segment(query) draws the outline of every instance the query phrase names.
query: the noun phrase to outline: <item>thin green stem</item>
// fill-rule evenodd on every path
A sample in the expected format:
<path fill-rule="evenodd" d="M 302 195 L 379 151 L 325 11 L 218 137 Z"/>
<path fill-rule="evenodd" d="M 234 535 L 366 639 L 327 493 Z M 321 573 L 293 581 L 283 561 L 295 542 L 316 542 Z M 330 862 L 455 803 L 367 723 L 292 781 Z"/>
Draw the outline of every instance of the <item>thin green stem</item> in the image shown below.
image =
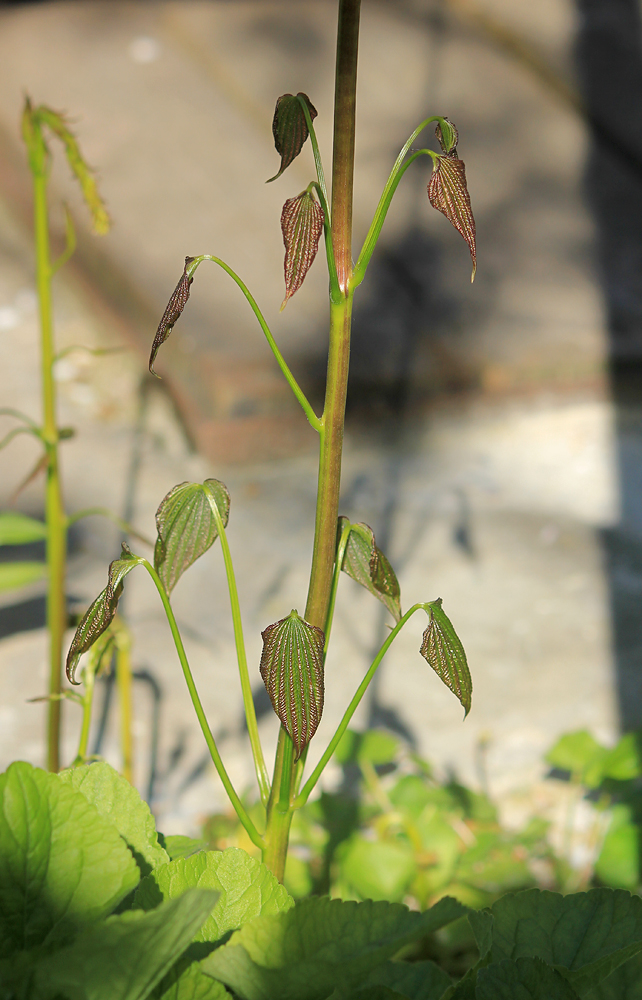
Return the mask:
<path fill-rule="evenodd" d="M 258 727 L 247 662 L 240 606 L 232 558 L 222 518 L 216 502 L 207 494 L 220 539 L 226 573 L 234 631 L 236 650 L 246 721 L 262 803 L 267 806 L 270 795 L 270 782 L 258 731 Z"/>
<path fill-rule="evenodd" d="M 132 691 L 131 642 L 125 628 L 121 622 L 121 629 L 116 636 L 116 680 L 120 717 L 121 773 L 126 780 L 133 784 L 133 741 L 132 718 Z"/>
<path fill-rule="evenodd" d="M 293 745 L 291 739 L 283 727 L 281 727 L 278 739 L 271 793 L 267 811 L 267 825 L 262 860 L 279 881 L 283 881 L 287 853 L 289 834 L 293 813 L 289 801 L 291 797 L 293 762 Z"/>
<path fill-rule="evenodd" d="M 330 298 L 332 302 L 339 302 L 342 296 L 339 286 L 332 239 L 331 215 L 330 202 L 326 186 L 323 166 L 313 123 L 307 103 L 301 96 L 297 95 L 300 104 L 303 110 L 310 136 L 317 175 L 318 184 L 316 186 L 324 215 L 324 236 L 330 283 Z"/>
<path fill-rule="evenodd" d="M 48 566 L 47 621 L 49 636 L 49 693 L 56 696 L 61 692 L 63 639 L 66 625 L 65 575 L 66 561 L 66 519 L 63 508 L 59 469 L 58 442 L 59 437 L 56 420 L 56 390 L 53 375 L 54 346 L 51 289 L 52 272 L 49 254 L 49 231 L 46 186 L 47 177 L 45 169 L 34 173 L 34 214 L 37 286 L 40 318 L 43 416 L 42 437 L 45 444 L 47 459 L 47 473 L 45 507 L 45 517 L 47 528 L 46 557 Z M 49 770 L 58 771 L 60 762 L 61 700 L 53 698 L 49 701 L 47 742 L 48 746 L 47 762 Z M 42 143 L 42 136 L 38 133 L 38 141 Z"/>
<path fill-rule="evenodd" d="M 367 267 L 375 248 L 384 222 L 393 197 L 402 176 L 415 159 L 423 155 L 429 155 L 436 161 L 438 154 L 429 149 L 423 149 L 416 151 L 405 160 L 410 146 L 421 130 L 431 122 L 443 120 L 435 116 L 426 120 L 412 135 L 401 151 L 393 168 L 386 184 L 354 270 L 352 278 L 352 287 L 356 288 L 363 280 Z"/>
<path fill-rule="evenodd" d="M 93 664 L 85 667 L 83 679 L 84 687 L 84 693 L 82 699 L 82 722 L 77 753 L 74 763 L 75 766 L 86 763 L 88 755 L 88 745 L 92 711 L 96 671 Z"/>
<path fill-rule="evenodd" d="M 141 561 L 152 578 L 155 584 L 162 601 L 192 702 L 212 759 L 230 801 L 247 833 L 254 844 L 261 849 L 264 847 L 264 841 L 245 809 L 230 780 L 217 747 L 195 685 L 182 640 L 168 596 L 159 577 L 154 568 L 146 559 Z"/>
<path fill-rule="evenodd" d="M 12 416 L 23 421 L 40 434 L 41 429 L 36 422 L 27 415 L 16 409 L 9 407 L 0 408 L 0 416 Z"/>
<path fill-rule="evenodd" d="M 324 770 L 336 749 L 378 668 L 385 655 L 399 633 L 408 620 L 420 609 L 425 610 L 429 606 L 421 602 L 411 607 L 392 630 L 380 649 L 354 695 L 339 725 L 317 765 L 293 804 L 294 808 L 299 808 L 305 804 Z"/>
<path fill-rule="evenodd" d="M 36 437 L 40 438 L 41 436 L 39 431 L 29 426 L 22 426 L 13 429 L 6 434 L 4 438 L 0 439 L 0 451 L 13 440 L 13 439 L 21 434 L 28 433 Z"/>
<path fill-rule="evenodd" d="M 120 528 L 126 534 L 136 538 L 152 548 L 155 543 L 145 535 L 141 533 L 128 522 L 119 517 L 107 508 L 99 507 L 93 507 L 87 508 L 67 517 L 66 523 L 68 527 L 82 519 L 92 516 L 102 516 L 110 520 Z"/>
<path fill-rule="evenodd" d="M 222 260 L 212 255 L 198 255 L 189 266 L 188 273 L 191 277 L 202 260 L 209 260 L 219 265 L 235 282 L 242 291 L 254 313 L 279 366 L 310 424 L 316 431 L 320 432 L 320 421 L 289 368 L 279 349 L 258 305 L 248 288 L 236 273 Z"/>
<path fill-rule="evenodd" d="M 324 656 L 326 656 L 328 648 L 334 613 L 339 580 L 352 525 L 349 521 L 343 526 L 337 546 L 329 606 L 324 630 L 325 634 Z"/>

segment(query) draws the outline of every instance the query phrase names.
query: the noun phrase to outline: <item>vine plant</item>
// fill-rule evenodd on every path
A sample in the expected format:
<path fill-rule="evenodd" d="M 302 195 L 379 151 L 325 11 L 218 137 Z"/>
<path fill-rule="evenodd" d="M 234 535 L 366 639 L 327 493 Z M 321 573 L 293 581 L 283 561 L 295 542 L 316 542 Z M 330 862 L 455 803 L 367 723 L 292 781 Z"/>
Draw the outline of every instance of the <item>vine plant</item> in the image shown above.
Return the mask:
<path fill-rule="evenodd" d="M 286 201 L 280 218 L 285 247 L 285 304 L 303 283 L 323 234 L 329 278 L 330 321 L 327 378 L 323 413 L 317 414 L 293 376 L 250 290 L 222 259 L 210 254 L 186 257 L 182 275 L 161 320 L 151 349 L 150 372 L 158 353 L 186 305 L 196 271 L 205 260 L 215 263 L 233 279 L 247 300 L 288 383 L 319 440 L 319 471 L 313 555 L 308 593 L 303 617 L 295 610 L 264 630 L 260 671 L 281 726 L 271 778 L 263 755 L 253 703 L 234 568 L 225 532 L 231 501 L 224 483 L 210 479 L 201 484 L 183 483 L 173 488 L 161 502 L 156 517 L 158 534 L 152 563 L 124 546 L 121 556 L 110 565 L 107 587 L 95 600 L 78 626 L 67 659 L 67 675 L 73 683 L 78 660 L 112 626 L 126 575 L 139 564 L 151 575 L 164 607 L 193 704 L 215 766 L 240 821 L 277 879 L 283 878 L 292 813 L 308 800 L 381 662 L 399 632 L 416 612 L 423 611 L 429 616 L 420 652 L 469 713 L 472 687 L 464 649 L 439 600 L 417 603 L 402 614 L 399 584 L 387 558 L 378 548 L 371 528 L 338 515 L 353 298 L 365 275 L 395 191 L 406 169 L 421 156 L 430 156 L 434 165 L 428 189 L 430 203 L 450 220 L 468 242 L 475 274 L 476 260 L 475 229 L 463 163 L 457 156 L 458 130 L 448 118 L 434 114 L 420 123 L 404 145 L 392 169 L 357 261 L 353 264 L 351 249 L 357 65 L 360 0 L 340 0 L 337 48 L 331 195 L 328 191 L 313 122 L 318 113 L 305 93 L 285 94 L 278 99 L 273 120 L 274 145 L 282 160 L 273 181 L 279 178 L 310 138 L 317 175 L 304 191 Z M 266 813 L 262 830 L 253 822 L 230 781 L 198 695 L 171 603 L 171 593 L 183 572 L 216 541 L 220 538 L 228 585 L 243 699 L 259 791 Z M 340 574 L 342 569 L 384 603 L 396 622 L 369 668 L 313 772 L 304 780 L 306 753 L 323 711 L 324 671 Z M 433 123 L 441 151 L 412 148 L 420 133 Z"/>

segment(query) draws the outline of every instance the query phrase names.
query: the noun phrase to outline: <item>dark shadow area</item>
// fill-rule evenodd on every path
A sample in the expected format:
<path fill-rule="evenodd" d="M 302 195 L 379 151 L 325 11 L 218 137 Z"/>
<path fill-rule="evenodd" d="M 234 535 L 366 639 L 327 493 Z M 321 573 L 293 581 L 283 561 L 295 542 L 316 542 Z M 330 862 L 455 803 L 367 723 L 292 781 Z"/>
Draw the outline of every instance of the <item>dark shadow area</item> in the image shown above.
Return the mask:
<path fill-rule="evenodd" d="M 615 683 L 622 729 L 635 730 L 642 726 L 642 157 L 642 25 L 637 0 L 578 0 L 579 26 L 576 53 L 579 80 L 591 130 L 591 146 L 585 176 L 586 196 L 596 224 L 598 260 L 608 319 L 611 388 L 615 407 L 616 446 L 621 504 L 620 524 L 602 535 L 610 594 Z"/>

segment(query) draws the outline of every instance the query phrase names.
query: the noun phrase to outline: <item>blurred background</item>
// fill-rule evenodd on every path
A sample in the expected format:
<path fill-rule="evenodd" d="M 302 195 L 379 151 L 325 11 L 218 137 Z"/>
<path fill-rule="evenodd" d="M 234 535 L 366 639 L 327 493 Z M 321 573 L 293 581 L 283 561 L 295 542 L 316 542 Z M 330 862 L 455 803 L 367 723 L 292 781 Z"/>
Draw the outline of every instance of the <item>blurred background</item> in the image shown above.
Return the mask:
<path fill-rule="evenodd" d="M 354 250 L 360 246 L 396 153 L 419 121 L 437 112 L 457 123 L 477 225 L 479 267 L 472 287 L 467 246 L 425 197 L 430 167 L 420 161 L 403 177 L 356 307 L 341 513 L 370 524 L 400 578 L 403 606 L 440 597 L 466 648 L 476 690 L 469 719 L 418 654 L 422 626 L 410 625 L 393 647 L 355 721 L 358 728 L 386 727 L 442 769 L 507 801 L 527 789 L 544 797 L 542 754 L 564 730 L 586 728 L 607 745 L 642 722 L 642 36 L 638 0 L 363 0 L 358 97 Z M 278 181 L 264 185 L 279 166 L 270 131 L 275 99 L 285 92 L 305 91 L 318 111 L 317 134 L 329 173 L 336 13 L 334 0 L 189 0 L 0 3 L 0 404 L 39 416 L 38 344 L 29 178 L 18 128 L 24 95 L 68 113 L 87 159 L 96 169 L 114 224 L 108 237 L 94 237 L 67 164 L 53 141 L 52 226 L 62 248 L 66 200 L 79 232 L 79 251 L 55 281 L 58 345 L 125 348 L 101 358 L 74 350 L 56 365 L 62 423 L 78 429 L 63 453 L 67 509 L 106 505 L 152 536 L 154 510 L 171 487 L 185 479 L 222 478 L 232 493 L 229 539 L 235 559 L 263 738 L 272 748 L 278 729 L 258 676 L 261 629 L 306 602 L 316 483 L 315 437 L 296 405 L 238 288 L 217 269 L 201 268 L 185 313 L 158 359 L 159 382 L 145 368 L 153 333 L 188 254 L 213 253 L 225 259 L 250 286 L 297 378 L 317 405 L 322 398 L 327 340 L 327 283 L 321 256 L 284 313 L 280 207 L 314 177 L 310 145 Z M 223 802 L 195 721 L 160 606 L 148 580 L 132 575 L 122 607 L 134 635 L 136 780 L 170 832 L 190 832 L 201 814 Z M 251 782 L 220 551 L 215 547 L 180 581 L 174 603 L 201 694 L 233 778 L 243 787 Z M 3 767 L 16 757 L 43 762 L 43 706 L 26 700 L 45 693 L 44 591 L 36 586 L 0 596 L 0 759 Z M 347 577 L 343 579 L 326 677 L 326 710 L 309 758 L 325 744 L 386 631 L 385 610 Z M 68 593 L 72 608 L 82 611 L 104 585 L 107 563 L 119 553 L 119 529 L 94 517 L 72 532 Z M 21 436 L 0 453 L 0 505 L 43 516 L 43 479 L 26 480 L 39 454 L 35 443 Z M 91 751 L 118 760 L 113 683 L 106 679 L 99 694 Z M 73 759 L 80 712 L 68 703 L 64 757 Z"/>

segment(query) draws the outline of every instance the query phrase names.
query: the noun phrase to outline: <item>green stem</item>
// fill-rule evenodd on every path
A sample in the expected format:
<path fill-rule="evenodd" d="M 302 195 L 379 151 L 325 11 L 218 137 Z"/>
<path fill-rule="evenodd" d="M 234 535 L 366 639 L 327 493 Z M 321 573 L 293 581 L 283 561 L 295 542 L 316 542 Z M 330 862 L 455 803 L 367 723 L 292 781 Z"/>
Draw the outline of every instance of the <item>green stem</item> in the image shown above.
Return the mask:
<path fill-rule="evenodd" d="M 299 808 L 305 804 L 324 770 L 336 749 L 365 693 L 377 669 L 394 640 L 407 621 L 420 609 L 425 610 L 429 606 L 421 602 L 411 607 L 392 630 L 380 649 L 354 695 L 339 725 L 316 767 L 293 804 L 294 808 Z"/>
<path fill-rule="evenodd" d="M 129 637 L 124 628 L 116 635 L 116 679 L 120 716 L 121 770 L 122 775 L 128 782 L 133 783 L 133 746 L 132 723 L 132 674 L 130 650 L 131 646 Z"/>
<path fill-rule="evenodd" d="M 151 547 L 154 547 L 154 542 L 146 536 L 135 529 L 132 525 L 115 514 L 107 508 L 99 507 L 86 508 L 67 517 L 66 523 L 68 527 L 82 519 L 92 516 L 102 516 L 110 520 L 120 528 L 126 534 L 136 538 Z"/>
<path fill-rule="evenodd" d="M 262 803 L 267 806 L 270 795 L 270 781 L 261 745 L 247 662 L 240 606 L 232 559 L 222 518 L 215 501 L 208 497 L 220 539 L 226 573 L 234 631 L 236 650 L 246 721 Z"/>
<path fill-rule="evenodd" d="M 314 545 L 305 619 L 317 627 L 324 628 L 330 603 L 335 555 L 343 437 L 349 361 L 352 303 L 350 284 L 352 269 L 351 247 L 357 66 L 360 0 L 340 0 L 337 43 L 335 95 L 331 220 L 333 256 L 335 262 L 340 299 L 330 303 L 330 330 L 328 364 L 324 410 L 320 423 L 320 451 Z M 289 736 L 281 729 L 277 749 L 272 790 L 268 811 L 264 860 L 279 880 L 283 879 L 292 808 L 285 814 L 277 806 L 285 805 L 281 791 L 293 788 L 295 766 Z"/>
<path fill-rule="evenodd" d="M 324 657 L 327 653 L 334 614 L 339 579 L 352 525 L 349 521 L 343 528 L 337 546 L 329 607 L 324 630 L 325 634 Z"/>
<path fill-rule="evenodd" d="M 83 710 L 81 731 L 76 758 L 74 762 L 74 766 L 81 765 L 87 761 L 89 736 L 91 720 L 96 671 L 92 668 L 86 667 L 84 673 L 83 680 L 85 689 L 82 701 Z"/>
<path fill-rule="evenodd" d="M 197 256 L 190 265 L 188 272 L 190 276 L 194 274 L 195 270 L 203 260 L 209 260 L 219 265 L 235 282 L 244 294 L 258 321 L 278 364 L 292 391 L 304 412 L 311 426 L 318 432 L 320 431 L 320 421 L 289 368 L 279 349 L 258 305 L 248 288 L 236 273 L 222 260 L 212 255 L 205 254 Z"/>
<path fill-rule="evenodd" d="M 265 843 L 246 811 L 230 780 L 220 755 L 196 688 L 180 634 L 169 599 L 161 581 L 153 566 L 146 560 L 141 560 L 155 584 L 162 601 L 192 702 L 213 762 L 226 791 L 227 795 L 241 822 L 255 846 L 263 848 Z"/>
<path fill-rule="evenodd" d="M 63 641 L 66 624 L 65 577 L 66 557 L 66 519 L 63 508 L 59 470 L 58 433 L 56 418 L 56 390 L 53 375 L 54 348 L 51 291 L 52 272 L 49 253 L 49 233 L 46 186 L 48 177 L 45 169 L 34 173 L 34 214 L 37 282 L 41 336 L 41 359 L 43 416 L 42 437 L 45 444 L 47 459 L 47 472 L 45 506 L 45 518 L 47 527 L 46 556 L 48 566 L 47 621 L 49 636 L 49 695 L 58 695 L 61 691 Z M 48 745 L 47 762 L 49 770 L 58 771 L 60 764 L 61 701 L 56 697 L 49 701 L 47 741 Z"/>

